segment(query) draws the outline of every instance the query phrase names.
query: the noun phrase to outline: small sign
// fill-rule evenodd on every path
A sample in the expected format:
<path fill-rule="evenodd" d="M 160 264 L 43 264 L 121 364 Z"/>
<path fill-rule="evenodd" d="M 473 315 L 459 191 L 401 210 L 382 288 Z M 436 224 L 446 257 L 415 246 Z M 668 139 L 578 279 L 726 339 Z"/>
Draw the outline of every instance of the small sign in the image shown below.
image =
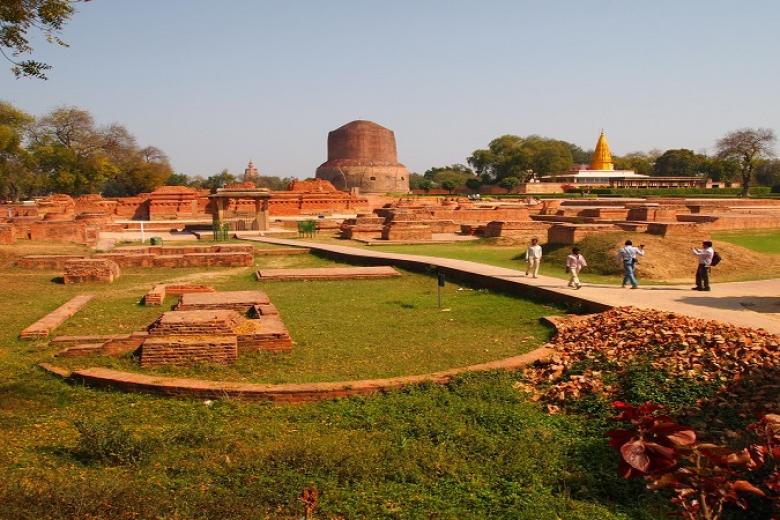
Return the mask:
<path fill-rule="evenodd" d="M 438 283 L 438 287 L 444 287 L 445 285 L 445 275 L 443 272 L 439 272 L 437 273 Z"/>

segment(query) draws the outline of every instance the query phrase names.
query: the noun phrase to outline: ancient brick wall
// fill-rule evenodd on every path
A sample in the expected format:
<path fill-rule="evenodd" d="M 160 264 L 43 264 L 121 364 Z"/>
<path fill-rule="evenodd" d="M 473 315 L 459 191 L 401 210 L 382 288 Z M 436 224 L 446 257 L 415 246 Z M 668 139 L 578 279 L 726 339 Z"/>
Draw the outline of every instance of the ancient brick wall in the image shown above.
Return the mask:
<path fill-rule="evenodd" d="M 170 336 L 150 337 L 145 340 L 141 348 L 140 365 L 145 368 L 166 365 L 189 365 L 204 362 L 223 364 L 230 364 L 236 361 L 238 354 L 237 340 L 236 336 L 203 336 Z"/>
<path fill-rule="evenodd" d="M 114 261 L 107 259 L 73 259 L 65 262 L 64 267 L 65 271 L 64 278 L 64 283 L 103 282 L 110 283 L 120 276 L 120 268 Z"/>

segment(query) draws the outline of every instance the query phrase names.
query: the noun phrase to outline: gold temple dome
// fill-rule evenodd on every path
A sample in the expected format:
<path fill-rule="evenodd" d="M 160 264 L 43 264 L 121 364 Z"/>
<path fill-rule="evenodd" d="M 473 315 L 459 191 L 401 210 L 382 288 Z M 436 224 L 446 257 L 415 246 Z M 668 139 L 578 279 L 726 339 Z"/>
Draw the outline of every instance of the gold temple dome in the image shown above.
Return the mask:
<path fill-rule="evenodd" d="M 591 170 L 607 170 L 611 171 L 614 170 L 614 165 L 609 147 L 604 131 L 602 130 L 598 140 L 592 157 Z"/>

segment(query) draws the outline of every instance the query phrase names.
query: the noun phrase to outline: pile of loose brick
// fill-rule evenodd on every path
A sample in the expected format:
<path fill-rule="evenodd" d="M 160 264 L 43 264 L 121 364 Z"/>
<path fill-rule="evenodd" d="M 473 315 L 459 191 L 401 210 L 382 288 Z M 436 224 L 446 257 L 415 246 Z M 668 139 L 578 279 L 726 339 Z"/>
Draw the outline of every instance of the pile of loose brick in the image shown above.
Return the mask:
<path fill-rule="evenodd" d="M 65 284 L 89 282 L 98 282 L 111 283 L 120 276 L 121 272 L 119 266 L 113 260 L 90 258 L 88 259 L 75 259 L 67 260 L 64 264 L 65 273 L 63 278 Z"/>
<path fill-rule="evenodd" d="M 89 257 L 76 255 L 32 255 L 26 256 L 17 261 L 16 265 L 23 268 L 48 270 L 53 269 L 63 269 L 68 261 L 76 259 L 104 259 L 114 261 L 120 268 L 139 267 L 237 267 L 252 266 L 255 250 L 252 245 L 234 244 L 198 246 L 151 246 L 118 248 L 108 253 L 99 253 Z"/>

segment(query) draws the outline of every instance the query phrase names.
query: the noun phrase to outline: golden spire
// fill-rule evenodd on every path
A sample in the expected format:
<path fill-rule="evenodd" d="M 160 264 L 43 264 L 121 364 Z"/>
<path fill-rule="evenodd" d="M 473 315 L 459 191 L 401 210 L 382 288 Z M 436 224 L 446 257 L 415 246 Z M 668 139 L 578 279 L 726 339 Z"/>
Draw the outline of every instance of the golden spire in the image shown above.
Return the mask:
<path fill-rule="evenodd" d="M 592 157 L 591 170 L 614 170 L 614 165 L 608 143 L 603 129 L 598 140 Z"/>

